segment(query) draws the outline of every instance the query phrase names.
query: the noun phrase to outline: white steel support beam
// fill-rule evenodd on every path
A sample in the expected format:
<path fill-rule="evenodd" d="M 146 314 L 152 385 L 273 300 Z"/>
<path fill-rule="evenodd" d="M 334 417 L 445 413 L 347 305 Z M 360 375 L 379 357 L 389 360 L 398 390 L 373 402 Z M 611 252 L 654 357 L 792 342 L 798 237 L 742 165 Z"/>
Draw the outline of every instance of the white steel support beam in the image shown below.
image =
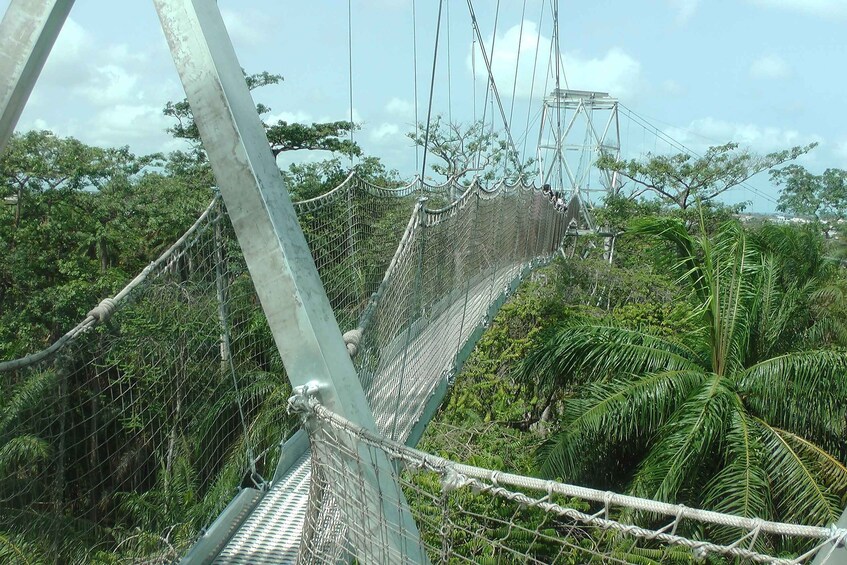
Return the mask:
<path fill-rule="evenodd" d="M 214 173 L 271 330 L 292 386 L 317 385 L 321 404 L 366 428 L 375 431 L 375 422 L 348 353 L 269 144 L 215 0 L 153 0 Z M 356 445 L 359 456 L 347 458 L 344 463 L 365 482 L 367 514 L 385 529 L 368 532 L 368 525 L 347 529 L 360 563 L 396 562 L 423 563 L 428 561 L 419 541 L 418 531 L 388 460 L 380 451 L 375 455 Z"/>
<path fill-rule="evenodd" d="M 0 153 L 3 150 L 15 127 L 26 102 L 73 4 L 73 0 L 12 0 L 0 24 L 0 41 L 3 45 L 0 49 Z"/>
<path fill-rule="evenodd" d="M 842 545 L 835 547 L 830 543 L 820 549 L 817 553 L 811 565 L 847 565 L 847 548 Z M 845 509 L 840 518 L 835 525 L 836 528 L 847 528 L 847 509 Z"/>

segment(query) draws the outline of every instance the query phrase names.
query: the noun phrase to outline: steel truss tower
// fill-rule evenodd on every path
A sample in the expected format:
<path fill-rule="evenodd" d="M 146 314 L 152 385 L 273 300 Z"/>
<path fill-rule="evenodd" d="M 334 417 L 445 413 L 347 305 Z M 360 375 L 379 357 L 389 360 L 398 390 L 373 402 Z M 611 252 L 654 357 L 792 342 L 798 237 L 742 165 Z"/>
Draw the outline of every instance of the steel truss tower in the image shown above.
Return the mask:
<path fill-rule="evenodd" d="M 616 194 L 621 185 L 617 172 L 602 171 L 595 166 L 599 156 L 620 157 L 620 137 L 618 111 L 618 100 L 604 92 L 573 90 L 556 88 L 544 100 L 538 142 L 537 160 L 542 184 L 549 184 L 552 190 L 565 193 L 569 206 L 579 206 L 580 213 L 577 228 L 593 230 L 597 228 L 594 221 L 592 210 L 608 194 Z"/>

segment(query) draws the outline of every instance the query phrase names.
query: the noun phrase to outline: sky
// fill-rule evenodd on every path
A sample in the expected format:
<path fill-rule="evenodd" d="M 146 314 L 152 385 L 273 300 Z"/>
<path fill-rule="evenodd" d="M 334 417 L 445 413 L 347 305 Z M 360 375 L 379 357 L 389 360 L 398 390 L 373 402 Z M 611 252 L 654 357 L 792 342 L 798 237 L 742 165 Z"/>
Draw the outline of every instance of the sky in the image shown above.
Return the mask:
<path fill-rule="evenodd" d="M 562 87 L 608 92 L 620 101 L 621 155 L 636 158 L 650 152 L 675 151 L 652 127 L 699 154 L 711 145 L 734 141 L 754 152 L 765 153 L 812 142 L 820 145 L 799 162 L 816 173 L 830 167 L 847 168 L 847 137 L 842 102 L 847 86 L 846 60 L 847 0 L 595 0 L 591 2 L 559 1 L 560 46 L 563 62 Z M 438 6 L 437 0 L 218 0 L 241 65 L 249 72 L 267 71 L 284 75 L 282 84 L 253 91 L 255 100 L 273 108 L 268 118 L 309 123 L 350 119 L 350 85 L 352 60 L 352 116 L 361 127 L 354 137 L 364 150 L 408 178 L 417 172 L 422 157 L 405 134 L 426 118 L 432 85 L 432 113 L 466 124 L 485 116 L 502 127 L 498 109 L 485 106 L 486 70 L 475 47 L 467 0 L 444 0 L 434 84 L 432 80 Z M 18 130 L 46 129 L 99 146 L 128 146 L 138 154 L 182 148 L 164 131 L 172 123 L 161 112 L 166 102 L 184 97 L 151 1 L 77 0 L 18 124 Z M 503 103 L 517 147 L 527 156 L 533 156 L 538 142 L 542 95 L 554 87 L 548 65 L 552 31 L 551 0 L 499 0 L 476 0 L 473 5 Z M 763 175 L 726 195 L 727 202 L 752 201 L 751 211 L 772 212 L 779 192 Z M 327 158 L 327 153 L 283 154 L 279 164 Z M 9 0 L 0 0 L 4 13 Z"/>

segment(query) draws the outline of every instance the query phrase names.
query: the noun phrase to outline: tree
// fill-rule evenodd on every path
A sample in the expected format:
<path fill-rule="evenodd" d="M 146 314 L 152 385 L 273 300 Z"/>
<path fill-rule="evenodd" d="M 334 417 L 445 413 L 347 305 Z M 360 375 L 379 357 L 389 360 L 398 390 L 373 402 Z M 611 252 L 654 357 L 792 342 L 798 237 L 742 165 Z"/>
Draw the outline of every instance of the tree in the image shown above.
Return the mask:
<path fill-rule="evenodd" d="M 441 162 L 431 164 L 432 170 L 437 174 L 444 176 L 446 180 L 454 179 L 466 182 L 468 175 L 478 176 L 480 180 L 488 182 L 502 177 L 513 182 L 521 176 L 530 172 L 532 162 L 520 163 L 516 152 L 510 148 L 508 142 L 480 121 L 467 125 L 447 122 L 439 115 L 434 118 L 429 125 L 427 138 L 427 124 L 420 124 L 417 130 L 406 134 L 417 146 L 423 147 Z"/>
<path fill-rule="evenodd" d="M 159 155 L 136 157 L 126 148 L 101 148 L 87 145 L 73 138 L 62 138 L 48 131 L 33 131 L 13 135 L 0 160 L 0 233 L 0 357 L 11 358 L 41 348 L 73 326 L 92 304 L 121 287 L 157 254 L 182 234 L 213 197 L 208 183 L 197 188 L 189 175 L 164 175 L 147 167 L 152 164 L 162 165 Z"/>
<path fill-rule="evenodd" d="M 831 297 L 833 269 L 823 268 L 797 269 L 797 253 L 782 254 L 778 234 L 749 236 L 736 222 L 725 223 L 714 235 L 691 236 L 681 221 L 663 218 L 640 221 L 631 231 L 669 243 L 677 250 L 667 266 L 690 295 L 691 312 L 687 331 L 667 333 L 648 324 L 630 325 L 609 319 L 583 318 L 559 326 L 522 364 L 519 376 L 545 390 L 570 387 L 572 396 L 563 399 L 558 431 L 539 453 L 540 472 L 545 476 L 593 482 L 614 472 L 614 480 L 628 483 L 627 492 L 637 496 L 682 503 L 745 516 L 822 525 L 832 523 L 840 515 L 847 486 L 844 445 L 847 353 L 818 338 L 831 311 L 817 306 Z M 573 381 L 586 383 L 574 390 Z"/>
<path fill-rule="evenodd" d="M 819 175 L 814 175 L 801 166 L 794 164 L 771 172 L 771 181 L 782 187 L 777 208 L 778 210 L 801 216 L 807 216 L 819 221 L 826 221 L 829 225 L 826 231 L 828 237 L 834 221 L 847 219 L 847 171 L 839 169 L 829 168 Z"/>
<path fill-rule="evenodd" d="M 660 155 L 648 154 L 644 160 L 618 160 L 609 155 L 602 156 L 596 165 L 601 169 L 615 171 L 635 183 L 636 187 L 629 197 L 634 198 L 648 192 L 653 192 L 663 200 L 684 210 L 697 201 L 704 202 L 709 201 L 760 172 L 797 158 L 815 147 L 816 143 L 767 154 L 763 156 L 752 153 L 747 150 L 738 150 L 738 144 L 732 142 L 710 147 L 702 157 L 694 157 L 686 152 L 673 155 Z"/>
<path fill-rule="evenodd" d="M 345 121 L 307 124 L 291 123 L 278 119 L 275 123 L 264 124 L 271 150 L 276 158 L 282 152 L 298 150 L 318 150 L 357 156 L 361 155 L 360 146 L 348 138 L 350 133 L 359 128 L 353 122 Z M 175 119 L 178 124 L 166 130 L 176 138 L 185 139 L 193 144 L 195 151 L 201 151 L 199 133 L 188 100 L 184 99 L 178 102 L 168 102 L 163 111 L 165 115 Z M 264 72 L 251 75 L 245 74 L 245 79 L 250 90 L 265 86 L 279 84 L 284 78 L 280 75 Z M 256 106 L 259 116 L 267 115 L 272 109 L 260 103 Z"/>

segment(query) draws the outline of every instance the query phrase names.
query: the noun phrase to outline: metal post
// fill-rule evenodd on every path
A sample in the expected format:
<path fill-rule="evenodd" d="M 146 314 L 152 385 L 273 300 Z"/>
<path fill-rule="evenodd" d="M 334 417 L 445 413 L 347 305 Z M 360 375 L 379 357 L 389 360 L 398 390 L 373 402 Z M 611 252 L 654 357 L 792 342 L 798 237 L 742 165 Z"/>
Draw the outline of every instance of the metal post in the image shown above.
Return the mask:
<path fill-rule="evenodd" d="M 320 399 L 327 408 L 373 431 L 375 422 L 359 382 L 280 173 L 217 6 L 215 0 L 153 0 L 214 173 L 286 371 L 293 386 L 317 385 Z M 351 473 L 366 470 L 360 476 L 369 494 L 366 511 L 388 527 L 367 533 L 363 527 L 349 529 L 358 560 L 366 564 L 383 561 L 387 553 L 402 557 L 406 562 L 423 563 L 427 561 L 416 526 L 387 457 L 382 452 L 370 453 L 361 445 L 351 445 L 359 460 L 345 459 Z M 398 500 L 384 502 L 380 493 L 397 493 Z M 382 539 L 384 548 L 373 541 Z"/>
<path fill-rule="evenodd" d="M 0 153 L 3 150 L 15 127 L 28 98 L 67 16 L 73 4 L 73 0 L 12 0 L 0 24 L 0 40 L 2 44 L 0 51 Z"/>
<path fill-rule="evenodd" d="M 814 560 L 812 561 L 812 565 L 847 565 L 847 548 L 841 546 L 834 548 L 831 542 L 820 549 L 817 553 Z M 847 509 L 845 509 L 835 526 L 838 528 L 847 528 Z"/>

